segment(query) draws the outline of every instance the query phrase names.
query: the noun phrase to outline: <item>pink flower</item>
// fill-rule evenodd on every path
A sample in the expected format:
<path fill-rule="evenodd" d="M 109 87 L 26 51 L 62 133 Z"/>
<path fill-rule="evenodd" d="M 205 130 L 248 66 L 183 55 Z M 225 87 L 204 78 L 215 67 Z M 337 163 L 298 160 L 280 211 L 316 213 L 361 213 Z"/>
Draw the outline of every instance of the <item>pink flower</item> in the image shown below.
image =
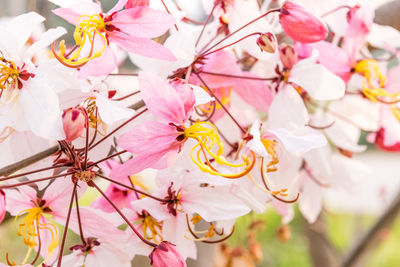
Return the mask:
<path fill-rule="evenodd" d="M 177 249 L 175 245 L 166 241 L 163 241 L 155 248 L 154 249 L 149 256 L 149 257 L 151 261 L 151 265 L 155 267 L 186 267 L 186 264 L 182 256 Z"/>
<path fill-rule="evenodd" d="M 139 81 L 142 97 L 149 111 L 154 115 L 160 119 L 160 121 L 148 121 L 136 127 L 131 131 L 122 135 L 118 140 L 119 146 L 136 155 L 135 157 L 119 167 L 112 170 L 111 175 L 115 177 L 128 176 L 139 172 L 146 168 L 152 167 L 156 168 L 164 168 L 175 159 L 177 153 L 185 141 L 184 132 L 184 125 L 191 113 L 195 102 L 195 98 L 192 90 L 187 84 L 179 83 L 169 84 L 164 80 L 153 74 L 141 72 L 139 74 Z"/>
<path fill-rule="evenodd" d="M 237 64 L 237 60 L 232 53 L 225 51 L 219 51 L 208 56 L 204 61 L 204 65 L 197 65 L 195 66 L 205 72 L 200 74 L 205 83 L 209 86 L 225 105 L 229 107 L 231 95 L 231 90 L 237 94 L 246 102 L 257 110 L 267 112 L 272 101 L 273 96 L 269 87 L 264 81 L 249 79 L 243 79 L 239 76 L 244 76 L 256 78 L 258 77 L 250 72 L 241 70 L 240 66 Z M 237 76 L 240 78 L 234 78 L 207 74 L 206 72 L 229 74 L 233 76 Z M 225 113 L 219 105 L 217 105 L 215 117 L 222 117 Z M 202 82 L 197 77 L 193 75 L 191 77 L 191 83 L 203 86 Z"/>
<path fill-rule="evenodd" d="M 290 1 L 285 1 L 281 8 L 280 14 L 279 16 L 281 24 L 286 34 L 288 35 L 296 41 L 304 43 L 311 43 L 320 41 L 325 39 L 328 35 L 328 30 L 326 26 L 319 18 L 305 10 L 305 8 L 301 6 Z"/>
<path fill-rule="evenodd" d="M 86 117 L 87 119 L 84 109 L 81 107 L 71 107 L 73 108 L 65 109 L 63 115 L 62 114 L 63 128 L 66 136 L 65 140 L 68 142 L 71 142 L 81 136 L 86 127 L 87 127 L 86 122 Z"/>
<path fill-rule="evenodd" d="M 172 61 L 176 60 L 173 54 L 167 49 L 160 44 L 150 39 L 160 36 L 165 33 L 175 22 L 174 18 L 166 12 L 156 10 L 143 6 L 137 6 L 132 8 L 121 10 L 125 4 L 127 0 L 120 0 L 109 12 L 103 13 L 100 4 L 96 3 L 88 2 L 78 4 L 53 10 L 54 13 L 73 24 L 77 23 L 74 35 L 76 43 L 80 48 L 68 58 L 64 57 L 65 45 L 60 43 L 60 55 L 54 54 L 60 62 L 69 67 L 80 68 L 80 76 L 100 76 L 108 74 L 117 67 L 117 59 L 113 50 L 110 45 L 114 43 L 121 47 L 126 51 L 148 57 Z"/>

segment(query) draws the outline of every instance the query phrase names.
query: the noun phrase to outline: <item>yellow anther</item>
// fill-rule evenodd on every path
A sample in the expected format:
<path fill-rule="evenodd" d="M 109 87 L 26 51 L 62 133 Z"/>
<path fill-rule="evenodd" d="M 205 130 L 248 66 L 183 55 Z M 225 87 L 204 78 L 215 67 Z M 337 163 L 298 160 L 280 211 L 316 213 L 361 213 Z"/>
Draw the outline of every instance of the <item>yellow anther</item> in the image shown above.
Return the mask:
<path fill-rule="evenodd" d="M 157 221 L 150 215 L 146 213 L 142 219 L 143 231 L 144 237 L 149 240 L 153 240 L 154 242 L 158 244 L 162 242 L 163 238 L 161 234 L 162 227 L 161 223 Z"/>
<path fill-rule="evenodd" d="M 206 234 L 205 235 L 206 238 L 212 238 L 215 234 L 214 226 L 215 225 L 211 224 Z"/>
<path fill-rule="evenodd" d="M 225 106 L 229 105 L 231 102 L 231 94 L 232 90 L 231 87 L 221 87 L 219 89 L 221 93 L 220 99 L 221 103 Z M 213 107 L 215 104 L 215 111 L 217 111 L 221 109 L 222 107 L 220 103 L 212 103 L 214 104 L 209 103 L 207 104 L 206 104 L 199 106 L 199 108 L 202 112 L 207 114 L 213 112 L 214 107 Z M 203 86 L 203 88 L 207 93 L 207 91 Z"/>
<path fill-rule="evenodd" d="M 367 98 L 374 102 L 381 102 L 390 104 L 395 103 L 399 101 L 400 92 L 396 93 L 392 93 L 385 90 L 384 87 L 386 83 L 386 78 L 380 69 L 378 62 L 374 60 L 370 59 L 366 59 L 361 61 L 357 63 L 354 70 L 365 78 L 363 82 L 363 88 L 362 92 Z"/>
<path fill-rule="evenodd" d="M 0 57 L 0 89 L 1 91 L 0 96 L 4 89 L 9 89 L 10 86 L 16 88 L 18 87 L 18 83 L 19 73 L 18 69 L 15 64 L 11 61 L 7 61 L 6 59 Z"/>
<path fill-rule="evenodd" d="M 44 224 L 40 223 L 40 220 L 44 213 L 43 207 L 35 206 L 37 207 L 21 211 L 15 218 L 15 222 L 21 214 L 27 213 L 23 221 L 19 224 L 18 231 L 18 235 L 23 237 L 25 245 L 32 249 L 38 245 L 36 239 L 39 234 L 37 229 L 48 230 L 51 235 L 51 242 L 48 248 L 48 252 L 51 253 L 58 247 L 59 241 L 58 232 L 56 226 L 50 223 Z"/>
<path fill-rule="evenodd" d="M 141 188 L 144 190 L 146 190 L 149 188 L 143 184 L 139 179 L 141 179 L 141 176 L 137 175 L 132 175 L 131 174 L 130 179 L 133 185 Z"/>
<path fill-rule="evenodd" d="M 185 138 L 190 138 L 195 139 L 198 143 L 191 149 L 191 160 L 199 167 L 201 171 L 227 178 L 239 178 L 245 175 L 253 168 L 255 161 L 255 155 L 251 151 L 253 158 L 252 162 L 246 155 L 242 155 L 243 163 L 239 164 L 233 164 L 227 161 L 223 154 L 224 146 L 220 139 L 218 132 L 214 125 L 208 122 L 197 122 L 188 128 L 185 128 L 184 133 Z M 243 171 L 235 174 L 222 174 L 213 167 L 208 159 L 207 155 L 211 156 L 216 163 L 222 165 L 235 168 L 245 167 Z M 205 159 L 206 163 L 203 162 L 200 155 L 202 153 Z M 212 150 L 216 148 L 216 153 Z M 196 154 L 195 149 L 198 149 Z"/>
<path fill-rule="evenodd" d="M 273 172 L 277 170 L 277 166 L 275 166 L 279 163 L 278 154 L 275 147 L 278 147 L 279 149 L 279 145 L 276 141 L 267 139 L 261 139 L 261 141 L 263 144 L 267 152 L 271 157 L 272 158 L 268 164 L 267 167 L 267 172 Z"/>
<path fill-rule="evenodd" d="M 102 17 L 98 14 L 95 14 L 91 16 L 85 15 L 81 16 L 77 19 L 76 26 L 73 36 L 77 47 L 76 50 L 71 53 L 68 58 L 65 55 L 66 49 L 64 40 L 61 41 L 59 46 L 60 52 L 59 56 L 54 50 L 54 46 L 52 47 L 54 55 L 61 63 L 69 67 L 77 68 L 82 66 L 91 60 L 95 58 L 100 57 L 108 45 L 108 41 L 105 33 L 106 25 Z M 96 34 L 103 39 L 103 46 L 100 50 L 93 51 Z M 81 55 L 84 47 L 88 41 L 90 45 L 90 50 L 88 54 L 84 56 Z"/>
<path fill-rule="evenodd" d="M 202 220 L 201 216 L 197 214 L 198 215 L 196 215 L 191 218 L 191 222 L 194 224 L 196 224 Z"/>

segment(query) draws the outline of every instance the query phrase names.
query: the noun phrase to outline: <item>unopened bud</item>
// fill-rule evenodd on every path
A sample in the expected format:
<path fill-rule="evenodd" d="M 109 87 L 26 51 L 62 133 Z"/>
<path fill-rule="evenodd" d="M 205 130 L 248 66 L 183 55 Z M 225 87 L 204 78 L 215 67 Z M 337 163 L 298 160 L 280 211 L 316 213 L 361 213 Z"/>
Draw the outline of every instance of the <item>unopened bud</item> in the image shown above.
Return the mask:
<path fill-rule="evenodd" d="M 277 46 L 277 42 L 276 38 L 274 34 L 270 32 L 265 33 L 261 34 L 257 40 L 257 44 L 260 48 L 262 52 L 263 51 L 270 53 L 275 53 Z"/>
<path fill-rule="evenodd" d="M 277 231 L 277 236 L 280 241 L 283 242 L 283 243 L 288 241 L 291 237 L 291 230 L 289 226 L 287 225 L 282 225 Z"/>
<path fill-rule="evenodd" d="M 279 46 L 279 52 L 281 61 L 284 67 L 288 69 L 292 69 L 293 66 L 297 63 L 298 59 L 297 53 L 294 47 L 290 45 L 283 44 Z"/>
<path fill-rule="evenodd" d="M 296 41 L 304 43 L 311 43 L 320 41 L 325 39 L 328 35 L 328 30 L 324 22 L 314 15 L 307 11 L 305 8 L 298 4 L 294 3 L 290 1 L 285 1 L 281 8 L 279 17 L 281 26 L 287 35 Z"/>
<path fill-rule="evenodd" d="M 86 115 L 85 110 L 81 107 L 74 107 L 65 110 L 62 116 L 63 126 L 64 131 L 66 136 L 66 140 L 67 142 L 71 142 L 81 136 L 86 127 L 87 127 L 86 122 Z"/>
<path fill-rule="evenodd" d="M 169 242 L 165 241 L 163 241 L 156 247 L 154 249 L 149 256 L 151 262 L 150 264 L 154 267 L 172 267 L 170 266 L 179 267 L 186 267 L 186 263 L 183 258 L 179 251 L 177 249 L 175 245 Z"/>

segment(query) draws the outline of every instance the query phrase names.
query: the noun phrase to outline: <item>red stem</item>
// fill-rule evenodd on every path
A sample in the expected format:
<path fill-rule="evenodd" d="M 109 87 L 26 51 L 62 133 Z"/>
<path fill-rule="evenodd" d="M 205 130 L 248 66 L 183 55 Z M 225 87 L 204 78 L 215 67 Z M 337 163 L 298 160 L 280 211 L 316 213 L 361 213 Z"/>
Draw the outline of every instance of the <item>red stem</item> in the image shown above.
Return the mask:
<path fill-rule="evenodd" d="M 26 185 L 37 182 L 39 182 L 56 178 L 58 178 L 69 175 L 74 173 L 76 172 L 73 172 L 69 173 L 63 174 L 52 176 L 47 177 L 34 180 L 32 180 L 16 184 L 10 185 L 8 185 L 0 186 L 0 189 L 3 189 L 16 187 Z"/>
<path fill-rule="evenodd" d="M 200 76 L 197 72 L 194 72 L 195 74 L 202 83 L 207 90 L 215 99 L 221 106 L 224 110 L 230 117 L 233 121 L 239 128 L 242 132 L 244 135 L 246 132 L 244 129 L 232 115 L 228 110 L 223 104 L 221 101 L 208 86 L 205 82 Z"/>
<path fill-rule="evenodd" d="M 211 51 L 207 53 L 206 52 L 202 54 L 202 57 L 204 57 L 213 53 L 217 52 L 226 48 L 240 42 L 245 39 L 254 35 L 261 35 L 261 33 L 259 32 L 254 32 L 256 33 L 252 33 L 245 36 L 234 42 L 219 48 L 215 50 Z"/>
<path fill-rule="evenodd" d="M 209 48 L 205 51 L 202 53 L 205 54 L 218 45 L 230 37 L 246 27 L 260 19 L 266 16 L 271 13 L 276 12 L 280 12 L 280 11 L 279 7 L 278 9 L 273 9 L 269 10 L 265 13 L 249 22 L 243 26 L 233 32 L 229 34 L 221 40 Z"/>
<path fill-rule="evenodd" d="M 107 177 L 99 174 L 96 174 L 96 176 L 97 176 L 111 182 L 119 185 L 126 188 L 138 193 L 146 196 L 161 202 L 166 202 L 166 200 L 164 199 L 159 198 L 147 193 L 130 186 L 124 184 Z"/>
<path fill-rule="evenodd" d="M 215 1 L 214 5 L 204 24 L 204 25 L 199 35 L 195 44 L 195 47 L 197 47 L 200 40 L 209 21 L 210 20 L 217 5 L 217 1 Z"/>
<path fill-rule="evenodd" d="M 88 150 L 90 150 L 97 146 L 99 144 L 107 138 L 112 135 L 117 131 L 126 125 L 130 122 L 135 119 L 141 115 L 148 110 L 146 108 L 140 112 L 129 119 L 105 136 L 97 142 L 91 146 L 90 146 Z"/>
<path fill-rule="evenodd" d="M 96 188 L 109 203 L 119 214 L 133 231 L 144 243 L 152 247 L 157 247 L 157 245 L 145 239 L 135 228 L 129 221 L 125 216 L 118 208 L 94 182 L 92 181 L 90 185 Z"/>
<path fill-rule="evenodd" d="M 70 218 L 72 208 L 73 204 L 74 196 L 76 192 L 77 182 L 75 182 L 70 201 L 67 217 L 64 230 L 63 232 L 63 236 L 58 259 L 57 267 L 61 267 L 62 257 L 66 239 L 66 235 L 67 235 Z"/>
<path fill-rule="evenodd" d="M 244 79 L 253 80 L 270 81 L 274 80 L 276 78 L 263 78 L 255 77 L 243 76 L 227 74 L 220 73 L 216 73 L 212 72 L 202 71 L 201 74 L 213 75 L 214 76 L 219 76 L 233 78 Z"/>
<path fill-rule="evenodd" d="M 121 151 L 115 154 L 113 154 L 102 159 L 89 165 L 88 168 L 93 167 L 91 166 L 95 166 L 100 163 L 107 160 L 122 154 L 127 152 L 128 151 L 124 150 L 122 151 Z"/>

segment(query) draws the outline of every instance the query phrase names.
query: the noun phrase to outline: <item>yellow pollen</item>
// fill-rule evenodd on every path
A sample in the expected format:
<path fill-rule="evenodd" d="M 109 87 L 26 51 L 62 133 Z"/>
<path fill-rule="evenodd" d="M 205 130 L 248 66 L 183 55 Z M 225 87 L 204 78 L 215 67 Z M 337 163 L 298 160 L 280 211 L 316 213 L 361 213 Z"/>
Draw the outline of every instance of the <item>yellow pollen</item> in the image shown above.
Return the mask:
<path fill-rule="evenodd" d="M 144 218 L 142 219 L 143 231 L 144 237 L 149 240 L 153 240 L 154 242 L 158 244 L 162 242 L 163 238 L 161 234 L 162 227 L 161 223 L 157 221 L 150 215 L 146 214 Z"/>
<path fill-rule="evenodd" d="M 5 59 L 0 57 L 0 89 L 1 91 L 0 96 L 4 89 L 11 89 L 8 87 L 18 87 L 18 84 L 19 72 L 16 66 L 12 61 L 8 61 Z"/>
<path fill-rule="evenodd" d="M 220 99 L 221 103 L 225 106 L 231 103 L 231 92 L 232 91 L 231 87 L 226 87 L 228 88 L 222 87 L 218 89 L 222 90 L 221 91 L 221 94 Z M 199 108 L 202 112 L 207 114 L 212 113 L 214 108 L 214 104 L 212 104 L 208 103 L 208 104 L 201 105 Z M 215 106 L 215 111 L 217 111 L 221 109 L 223 107 L 218 103 L 216 101 Z M 202 88 L 206 91 L 207 91 L 204 87 Z"/>
<path fill-rule="evenodd" d="M 58 247 L 59 240 L 58 233 L 56 226 L 50 223 L 42 224 L 39 219 L 43 216 L 44 212 L 43 208 L 37 206 L 30 209 L 24 210 L 15 217 L 15 222 L 20 215 L 27 212 L 27 214 L 23 220 L 19 225 L 18 230 L 18 235 L 23 237 L 25 245 L 27 245 L 29 249 L 27 257 L 29 257 L 30 251 L 32 249 L 38 245 L 36 239 L 38 238 L 39 234 L 38 230 L 46 230 L 50 232 L 51 236 L 51 242 L 48 248 L 49 254 L 52 254 L 56 247 Z"/>
<path fill-rule="evenodd" d="M 86 109 L 88 116 L 89 126 L 90 128 L 97 129 L 97 132 L 101 135 L 105 135 L 106 129 L 106 125 L 101 119 L 98 112 L 98 108 L 96 102 L 96 98 L 94 97 L 89 97 L 85 102 Z M 99 130 L 101 129 L 102 131 Z"/>
<path fill-rule="evenodd" d="M 209 173 L 214 175 L 218 175 L 227 178 L 239 178 L 245 175 L 253 168 L 255 161 L 255 157 L 252 151 L 253 160 L 251 161 L 246 155 L 242 155 L 243 163 L 239 164 L 233 164 L 227 161 L 223 154 L 224 146 L 220 139 L 218 132 L 214 125 L 208 122 L 197 122 L 188 128 L 185 128 L 184 133 L 185 138 L 191 138 L 199 142 L 191 149 L 191 158 L 194 163 L 199 167 L 201 171 Z M 207 155 L 211 156 L 214 161 L 218 164 L 236 168 L 245 167 L 244 171 L 234 174 L 225 174 L 221 173 L 214 168 L 211 164 L 207 157 Z M 200 155 L 202 153 L 205 158 L 206 163 L 203 162 Z M 212 150 L 216 147 L 216 153 Z M 197 152 L 194 151 L 197 149 Z"/>
<path fill-rule="evenodd" d="M 280 148 L 279 147 L 278 143 L 276 141 L 267 139 L 261 139 L 261 141 L 263 144 L 267 152 L 271 157 L 272 158 L 268 164 L 267 165 L 267 169 L 266 171 L 267 173 L 277 171 L 277 166 L 275 166 L 279 163 L 278 154 L 276 150 L 276 147 Z"/>
<path fill-rule="evenodd" d="M 202 220 L 201 216 L 197 214 L 198 215 L 196 215 L 191 218 L 191 222 L 194 224 L 196 224 Z"/>
<path fill-rule="evenodd" d="M 362 91 L 365 96 L 372 101 L 375 102 L 391 103 L 391 102 L 395 103 L 399 101 L 398 96 L 400 96 L 400 92 L 396 93 L 391 93 L 385 90 L 384 87 L 386 82 L 386 78 L 380 69 L 378 62 L 374 60 L 370 59 L 359 61 L 354 68 L 356 72 L 364 77 L 363 85 L 363 89 Z"/>
<path fill-rule="evenodd" d="M 70 54 L 68 58 L 64 56 L 66 51 L 65 41 L 63 40 L 59 43 L 60 54 L 58 55 L 54 52 L 54 56 L 63 64 L 69 67 L 81 67 L 89 61 L 95 58 L 100 57 L 108 45 L 108 41 L 106 36 L 104 32 L 106 28 L 106 24 L 103 19 L 99 14 L 90 15 L 83 15 L 78 18 L 76 23 L 76 27 L 73 35 L 77 48 L 77 49 Z M 100 50 L 93 51 L 94 47 L 94 41 L 96 34 L 103 39 L 103 46 Z M 88 41 L 90 44 L 90 52 L 85 56 L 81 56 L 83 48 Z"/>

